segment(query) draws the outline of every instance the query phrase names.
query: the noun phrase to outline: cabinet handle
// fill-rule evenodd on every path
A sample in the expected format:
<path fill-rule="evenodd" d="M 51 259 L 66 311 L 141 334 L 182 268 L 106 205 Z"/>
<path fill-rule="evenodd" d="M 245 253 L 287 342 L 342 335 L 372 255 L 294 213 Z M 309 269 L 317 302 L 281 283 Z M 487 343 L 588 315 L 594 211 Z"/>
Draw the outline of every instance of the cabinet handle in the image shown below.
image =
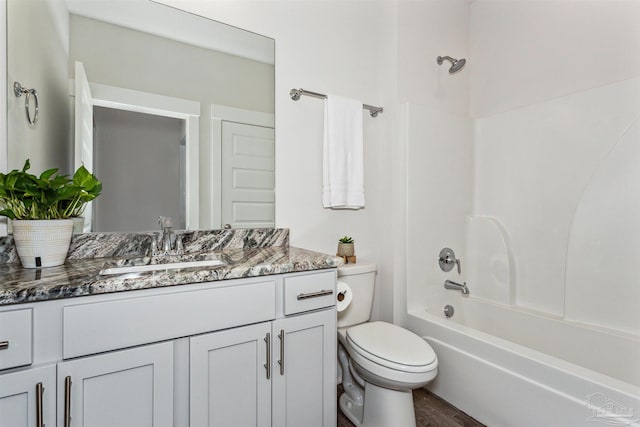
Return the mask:
<path fill-rule="evenodd" d="M 36 384 L 36 427 L 44 427 L 43 416 L 43 398 L 44 388 L 42 382 Z"/>
<path fill-rule="evenodd" d="M 323 290 L 319 291 L 310 293 L 302 293 L 297 295 L 297 300 L 303 300 L 307 299 L 320 297 L 330 295 L 332 295 L 334 291 L 332 290 Z"/>
<path fill-rule="evenodd" d="M 9 348 L 9 341 L 0 341 L 0 350 L 4 350 Z"/>
<path fill-rule="evenodd" d="M 271 375 L 271 333 L 267 333 L 265 338 L 264 339 L 264 340 L 266 344 L 266 362 L 264 366 L 266 370 L 266 379 L 269 380 Z"/>
<path fill-rule="evenodd" d="M 285 331 L 282 329 L 278 335 L 278 337 L 280 340 L 280 359 L 278 362 L 280 366 L 280 375 L 284 375 L 285 363 L 285 358 L 284 354 L 285 348 Z"/>
<path fill-rule="evenodd" d="M 71 385 L 72 383 L 70 375 L 65 378 L 65 395 L 64 418 L 64 427 L 70 427 L 71 425 Z"/>

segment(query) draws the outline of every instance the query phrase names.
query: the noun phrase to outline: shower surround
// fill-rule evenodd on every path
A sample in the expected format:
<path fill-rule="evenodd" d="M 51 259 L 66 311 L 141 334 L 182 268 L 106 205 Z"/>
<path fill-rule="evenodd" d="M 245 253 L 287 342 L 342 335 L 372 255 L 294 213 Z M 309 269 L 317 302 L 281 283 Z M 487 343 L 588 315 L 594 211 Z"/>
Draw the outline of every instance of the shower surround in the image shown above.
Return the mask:
<path fill-rule="evenodd" d="M 402 324 L 428 340 L 444 363 L 432 390 L 487 425 L 586 425 L 593 421 L 637 426 L 640 421 L 640 281 L 636 265 L 640 255 L 640 68 L 640 2 L 592 2 L 480 1 L 447 16 L 453 26 L 467 22 L 467 45 L 451 52 L 469 59 L 464 69 L 454 75 L 440 74 L 434 84 L 436 97 L 422 101 L 408 96 L 402 112 L 407 156 L 407 195 L 406 294 L 402 294 L 405 312 L 398 317 Z M 442 247 L 452 247 L 462 260 L 462 274 L 440 272 L 436 259 Z M 468 283 L 469 296 L 443 288 L 446 279 Z M 442 310 L 447 304 L 456 308 L 453 317 L 446 320 Z M 623 68 L 617 61 L 601 61 L 606 57 L 625 58 Z M 404 12 L 407 16 L 420 14 L 408 4 Z M 469 104 L 459 92 L 469 85 Z M 461 31 L 451 31 L 448 35 L 456 38 Z M 401 76 L 416 72 L 399 70 Z"/>

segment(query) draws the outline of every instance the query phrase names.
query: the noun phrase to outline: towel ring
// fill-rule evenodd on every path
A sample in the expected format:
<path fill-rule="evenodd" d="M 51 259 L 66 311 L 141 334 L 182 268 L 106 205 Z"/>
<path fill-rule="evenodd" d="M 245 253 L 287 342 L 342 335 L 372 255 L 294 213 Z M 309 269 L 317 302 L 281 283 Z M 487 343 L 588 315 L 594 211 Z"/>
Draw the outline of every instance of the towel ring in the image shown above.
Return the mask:
<path fill-rule="evenodd" d="M 17 80 L 14 84 L 14 92 L 15 96 L 19 98 L 24 94 L 25 96 L 25 108 L 27 119 L 30 125 L 35 125 L 37 121 L 38 117 L 39 106 L 38 97 L 37 93 L 35 89 L 27 89 L 23 87 Z M 33 118 L 31 117 L 30 106 L 30 99 L 32 95 L 35 103 Z"/>

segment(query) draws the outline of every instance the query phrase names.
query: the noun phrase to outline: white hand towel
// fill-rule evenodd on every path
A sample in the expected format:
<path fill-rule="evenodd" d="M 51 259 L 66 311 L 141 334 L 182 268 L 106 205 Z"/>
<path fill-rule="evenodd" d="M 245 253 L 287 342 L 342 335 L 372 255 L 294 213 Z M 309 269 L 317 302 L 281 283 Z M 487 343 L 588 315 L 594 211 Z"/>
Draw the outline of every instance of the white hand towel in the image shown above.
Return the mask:
<path fill-rule="evenodd" d="M 364 191 L 363 114 L 362 102 L 334 95 L 328 95 L 325 102 L 324 123 L 323 158 L 323 204 L 324 208 L 345 209 L 359 209 L 365 207 Z"/>

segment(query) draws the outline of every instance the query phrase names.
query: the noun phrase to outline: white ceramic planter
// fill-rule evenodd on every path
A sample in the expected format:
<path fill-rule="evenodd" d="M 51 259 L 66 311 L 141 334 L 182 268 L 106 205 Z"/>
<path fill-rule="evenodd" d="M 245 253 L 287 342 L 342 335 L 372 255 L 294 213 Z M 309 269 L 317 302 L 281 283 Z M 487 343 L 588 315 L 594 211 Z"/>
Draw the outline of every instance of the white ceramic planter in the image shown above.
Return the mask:
<path fill-rule="evenodd" d="M 84 232 L 84 226 L 85 218 L 83 217 L 74 217 L 73 219 L 72 217 L 73 223 L 73 234 L 80 234 Z"/>
<path fill-rule="evenodd" d="M 64 264 L 69 247 L 73 229 L 73 219 L 66 219 L 64 220 L 11 220 L 15 245 L 23 267 L 27 268 L 48 267 L 58 266 Z"/>

